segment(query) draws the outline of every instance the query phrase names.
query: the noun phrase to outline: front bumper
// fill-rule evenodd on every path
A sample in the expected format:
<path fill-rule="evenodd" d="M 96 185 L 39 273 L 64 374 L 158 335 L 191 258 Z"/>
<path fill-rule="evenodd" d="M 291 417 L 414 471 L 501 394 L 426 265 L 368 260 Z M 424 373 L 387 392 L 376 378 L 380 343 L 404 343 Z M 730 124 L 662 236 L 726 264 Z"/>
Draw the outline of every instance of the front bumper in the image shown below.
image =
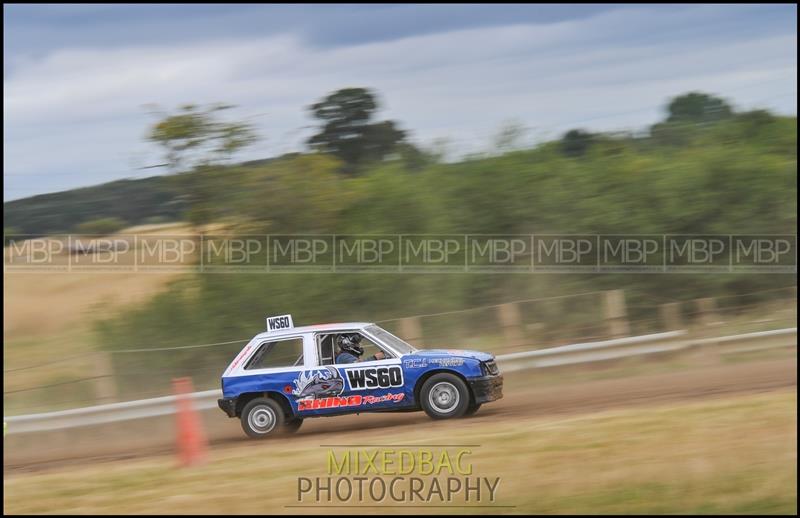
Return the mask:
<path fill-rule="evenodd" d="M 503 381 L 502 375 L 495 375 L 476 378 L 468 379 L 476 403 L 479 404 L 492 401 L 497 400 L 503 397 L 502 391 Z"/>
<path fill-rule="evenodd" d="M 236 398 L 222 398 L 218 400 L 218 404 L 219 408 L 225 412 L 229 417 L 236 417 Z"/>

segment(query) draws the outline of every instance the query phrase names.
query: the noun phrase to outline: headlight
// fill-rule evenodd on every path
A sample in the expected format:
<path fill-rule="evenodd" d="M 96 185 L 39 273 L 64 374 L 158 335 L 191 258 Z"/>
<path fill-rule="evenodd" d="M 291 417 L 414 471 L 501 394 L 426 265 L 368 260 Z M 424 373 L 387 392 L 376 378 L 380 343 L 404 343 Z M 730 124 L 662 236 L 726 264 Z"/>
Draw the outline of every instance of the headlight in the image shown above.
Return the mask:
<path fill-rule="evenodd" d="M 481 362 L 481 368 L 484 375 L 490 375 L 494 376 L 499 374 L 499 370 L 494 359 L 486 362 Z"/>

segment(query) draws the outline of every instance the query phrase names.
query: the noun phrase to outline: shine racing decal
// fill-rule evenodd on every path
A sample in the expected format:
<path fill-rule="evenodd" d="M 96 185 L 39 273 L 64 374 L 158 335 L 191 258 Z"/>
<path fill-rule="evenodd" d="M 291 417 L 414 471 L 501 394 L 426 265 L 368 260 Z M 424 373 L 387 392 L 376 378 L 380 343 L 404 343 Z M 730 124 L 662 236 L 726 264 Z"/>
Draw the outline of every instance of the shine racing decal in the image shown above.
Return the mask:
<path fill-rule="evenodd" d="M 355 395 L 349 396 L 327 397 L 316 399 L 304 399 L 298 400 L 298 411 L 303 411 L 325 409 L 348 407 L 355 407 L 365 405 L 369 405 L 386 402 L 390 402 L 399 403 L 405 398 L 405 393 L 390 393 L 380 396 L 367 396 Z"/>
<path fill-rule="evenodd" d="M 401 387 L 403 386 L 403 375 L 402 368 L 398 365 L 393 365 L 389 366 L 376 366 L 349 368 L 345 369 L 350 388 L 355 391 L 371 389 Z"/>

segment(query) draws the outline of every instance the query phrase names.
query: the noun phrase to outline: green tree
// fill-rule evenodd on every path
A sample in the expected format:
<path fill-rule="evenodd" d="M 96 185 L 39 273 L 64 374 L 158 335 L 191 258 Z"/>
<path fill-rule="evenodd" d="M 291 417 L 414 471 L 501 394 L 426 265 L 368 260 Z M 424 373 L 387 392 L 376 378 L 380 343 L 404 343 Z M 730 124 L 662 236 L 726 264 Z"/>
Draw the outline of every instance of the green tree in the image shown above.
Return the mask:
<path fill-rule="evenodd" d="M 374 94 L 370 90 L 363 88 L 347 88 L 333 92 L 310 107 L 313 116 L 322 122 L 319 132 L 307 140 L 310 147 L 319 151 L 332 154 L 344 162 L 347 172 L 354 172 L 358 166 L 371 161 L 378 161 L 393 153 L 406 136 L 405 132 L 397 128 L 393 121 L 372 122 L 373 115 L 378 108 L 378 104 Z"/>
<path fill-rule="evenodd" d="M 523 140 L 529 129 L 521 122 L 517 120 L 509 120 L 504 123 L 494 138 L 494 142 L 495 148 L 502 152 L 508 152 L 520 148 L 523 144 Z"/>
<path fill-rule="evenodd" d="M 435 164 L 439 161 L 439 157 L 431 152 L 416 146 L 410 143 L 402 143 L 397 146 L 396 151 L 401 161 L 408 170 L 415 171 L 419 171 L 427 166 Z"/>
<path fill-rule="evenodd" d="M 287 157 L 249 171 L 247 179 L 247 191 L 236 205 L 236 211 L 242 213 L 251 224 L 251 230 L 264 233 L 301 232 L 335 233 L 340 212 L 347 207 L 353 196 L 346 183 L 353 180 L 338 174 L 341 163 L 329 155 L 313 155 Z"/>
<path fill-rule="evenodd" d="M 163 148 L 167 165 L 174 172 L 187 169 L 194 171 L 185 183 L 186 197 L 189 204 L 186 216 L 189 221 L 197 226 L 212 221 L 218 212 L 218 206 L 212 201 L 222 186 L 220 181 L 213 173 L 216 166 L 230 159 L 235 153 L 252 144 L 258 139 L 251 124 L 245 121 L 224 121 L 219 118 L 219 112 L 233 108 L 232 105 L 218 103 L 206 107 L 190 104 L 182 105 L 175 114 L 162 114 L 160 119 L 150 127 L 147 138 Z"/>
<path fill-rule="evenodd" d="M 567 132 L 561 139 L 561 150 L 564 155 L 570 157 L 576 157 L 583 156 L 588 150 L 592 143 L 595 136 L 588 132 L 578 129 L 574 129 Z"/>
<path fill-rule="evenodd" d="M 720 98 L 700 92 L 692 92 L 678 96 L 672 99 L 667 107 L 668 115 L 667 122 L 714 122 L 729 118 L 733 115 L 733 110 L 727 102 Z"/>
<path fill-rule="evenodd" d="M 147 138 L 163 148 L 166 161 L 171 170 L 189 169 L 204 165 L 211 165 L 231 158 L 236 152 L 258 140 L 252 124 L 244 121 L 223 121 L 219 119 L 219 112 L 233 108 L 232 105 L 218 103 L 205 107 L 192 104 L 183 105 L 173 114 L 161 114 L 161 118 L 149 128 Z"/>
<path fill-rule="evenodd" d="M 690 92 L 671 99 L 666 108 L 668 117 L 663 121 L 652 126 L 650 132 L 658 143 L 674 146 L 680 146 L 687 145 L 697 134 L 721 121 L 731 119 L 735 114 L 731 106 L 723 99 L 700 92 Z"/>

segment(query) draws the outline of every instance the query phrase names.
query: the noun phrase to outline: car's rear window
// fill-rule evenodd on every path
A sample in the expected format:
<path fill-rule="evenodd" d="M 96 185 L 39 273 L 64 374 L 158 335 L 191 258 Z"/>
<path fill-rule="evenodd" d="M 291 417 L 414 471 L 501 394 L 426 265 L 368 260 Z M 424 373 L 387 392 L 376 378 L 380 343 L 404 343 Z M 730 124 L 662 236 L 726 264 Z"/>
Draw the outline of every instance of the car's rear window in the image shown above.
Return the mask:
<path fill-rule="evenodd" d="M 262 343 L 257 351 L 248 363 L 246 367 L 247 370 L 295 366 L 302 366 L 303 362 L 303 338 L 289 338 L 291 339 L 278 340 Z"/>

